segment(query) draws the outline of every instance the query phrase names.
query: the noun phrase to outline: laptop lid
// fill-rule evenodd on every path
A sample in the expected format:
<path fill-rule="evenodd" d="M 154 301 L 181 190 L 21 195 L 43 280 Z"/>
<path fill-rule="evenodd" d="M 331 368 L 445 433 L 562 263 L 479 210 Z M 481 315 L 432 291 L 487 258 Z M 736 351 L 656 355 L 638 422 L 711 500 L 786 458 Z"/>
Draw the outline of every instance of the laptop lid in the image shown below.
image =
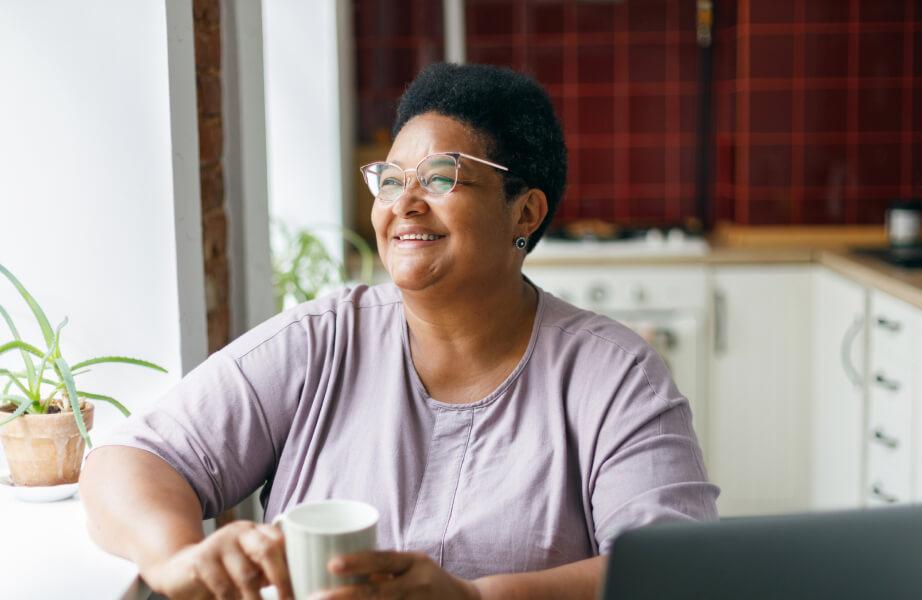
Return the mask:
<path fill-rule="evenodd" d="M 767 599 L 777 600 L 818 599 L 922 599 L 922 505 L 867 510 L 730 519 L 713 523 L 678 523 L 653 526 L 627 532 L 617 537 L 611 548 L 602 600 Z"/>

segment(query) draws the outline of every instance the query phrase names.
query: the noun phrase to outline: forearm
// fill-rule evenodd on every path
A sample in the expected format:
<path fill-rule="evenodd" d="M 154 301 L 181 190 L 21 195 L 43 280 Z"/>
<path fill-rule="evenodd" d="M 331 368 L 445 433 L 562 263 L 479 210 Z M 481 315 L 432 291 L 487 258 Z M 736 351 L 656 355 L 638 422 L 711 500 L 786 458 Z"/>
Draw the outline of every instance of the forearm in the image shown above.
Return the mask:
<path fill-rule="evenodd" d="M 600 556 L 545 570 L 524 573 L 496 575 L 478 579 L 473 583 L 479 591 L 482 600 L 494 600 L 498 599 L 511 600 L 526 599 L 530 600 L 579 599 L 593 600 L 598 597 L 604 572 L 606 556 Z"/>
<path fill-rule="evenodd" d="M 80 494 L 88 516 L 88 526 L 92 538 L 105 550 L 133 561 L 143 568 L 147 565 L 172 555 L 180 549 L 203 540 L 201 505 L 195 493 L 185 479 L 164 461 L 146 451 L 120 446 L 99 448 L 89 456 L 80 478 Z"/>

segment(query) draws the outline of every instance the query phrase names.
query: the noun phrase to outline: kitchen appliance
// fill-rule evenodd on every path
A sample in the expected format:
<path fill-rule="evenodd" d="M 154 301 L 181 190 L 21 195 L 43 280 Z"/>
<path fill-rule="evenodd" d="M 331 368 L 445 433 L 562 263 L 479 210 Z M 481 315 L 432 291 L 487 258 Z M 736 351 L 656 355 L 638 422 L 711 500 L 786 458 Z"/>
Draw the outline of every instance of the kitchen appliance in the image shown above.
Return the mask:
<path fill-rule="evenodd" d="M 890 264 L 904 268 L 922 268 L 922 200 L 912 199 L 908 200 L 894 200 L 889 204 L 885 217 L 885 221 L 890 247 L 859 248 L 855 249 L 856 253 L 876 258 Z"/>
<path fill-rule="evenodd" d="M 904 200 L 894 200 L 888 207 L 885 218 L 888 237 L 893 248 L 900 247 L 915 246 L 920 243 L 920 217 L 922 217 L 922 201 Z"/>

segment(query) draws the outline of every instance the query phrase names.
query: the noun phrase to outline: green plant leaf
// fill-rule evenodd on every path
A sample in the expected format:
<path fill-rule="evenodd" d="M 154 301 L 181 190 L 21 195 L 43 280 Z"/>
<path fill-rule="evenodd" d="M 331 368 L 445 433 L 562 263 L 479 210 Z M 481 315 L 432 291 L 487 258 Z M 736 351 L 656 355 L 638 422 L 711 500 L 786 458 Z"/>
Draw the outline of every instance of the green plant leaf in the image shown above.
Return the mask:
<path fill-rule="evenodd" d="M 63 328 L 68 322 L 68 318 L 67 317 L 59 324 L 54 333 L 53 343 L 43 357 L 40 364 L 39 373 L 44 373 L 45 369 L 48 364 L 49 359 L 58 353 L 60 333 Z M 36 394 L 40 396 L 41 378 L 35 382 L 34 388 L 30 381 L 30 389 Z"/>
<path fill-rule="evenodd" d="M 35 378 L 35 369 L 31 358 L 27 352 L 21 349 L 20 351 L 25 367 L 30 389 Z M 15 340 L 22 341 L 22 339 L 9 314 L 1 305 L 0 308 L 0 313 L 6 322 L 12 333 Z"/>
<path fill-rule="evenodd" d="M 107 402 L 113 405 L 127 417 L 131 415 L 130 411 L 122 404 L 115 399 L 109 396 L 77 390 L 78 396 L 83 398 Z"/>
<path fill-rule="evenodd" d="M 44 353 L 37 348 L 25 342 L 17 340 L 0 345 L 0 355 L 12 349 L 19 349 L 24 350 L 40 358 L 44 357 Z"/>
<path fill-rule="evenodd" d="M 110 363 L 121 363 L 132 364 L 149 368 L 165 373 L 169 372 L 162 367 L 151 362 L 133 358 L 120 356 L 103 356 L 79 362 L 72 367 L 73 371 L 93 364 Z"/>
<path fill-rule="evenodd" d="M 6 369 L 0 368 L 0 375 L 4 375 L 9 377 L 11 383 L 15 383 L 18 388 L 28 397 L 33 400 L 36 399 L 32 393 L 19 379 L 14 373 Z"/>
<path fill-rule="evenodd" d="M 92 444 L 86 428 L 80 408 L 79 398 L 70 369 L 66 361 L 62 358 L 55 358 L 55 364 L 57 369 L 62 377 L 79 432 L 85 441 L 88 448 L 92 448 Z"/>
<path fill-rule="evenodd" d="M 12 401 L 18 403 L 18 407 L 9 417 L 1 421 L 0 422 L 0 426 L 4 425 L 25 413 L 33 403 L 28 398 L 12 395 L 5 395 L 0 396 L 0 400 L 5 401 Z"/>
<path fill-rule="evenodd" d="M 0 272 L 8 278 L 26 302 L 32 311 L 40 327 L 47 346 L 52 346 L 54 334 L 49 321 L 41 307 L 32 296 L 12 273 L 0 263 Z"/>

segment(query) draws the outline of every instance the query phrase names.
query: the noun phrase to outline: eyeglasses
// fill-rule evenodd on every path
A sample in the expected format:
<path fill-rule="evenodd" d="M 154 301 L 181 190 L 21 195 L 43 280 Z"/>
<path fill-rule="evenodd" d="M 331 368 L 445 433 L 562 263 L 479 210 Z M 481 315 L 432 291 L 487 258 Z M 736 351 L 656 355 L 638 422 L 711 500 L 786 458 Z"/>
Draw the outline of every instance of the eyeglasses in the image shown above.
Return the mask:
<path fill-rule="evenodd" d="M 377 162 L 365 165 L 360 168 L 369 190 L 381 202 L 389 203 L 398 199 L 406 189 L 409 180 L 407 173 L 413 173 L 424 190 L 435 196 L 444 196 L 453 191 L 458 182 L 461 158 L 475 161 L 503 171 L 509 171 L 507 167 L 460 152 L 434 153 L 422 159 L 414 169 L 404 169 L 394 163 L 384 162 Z"/>

